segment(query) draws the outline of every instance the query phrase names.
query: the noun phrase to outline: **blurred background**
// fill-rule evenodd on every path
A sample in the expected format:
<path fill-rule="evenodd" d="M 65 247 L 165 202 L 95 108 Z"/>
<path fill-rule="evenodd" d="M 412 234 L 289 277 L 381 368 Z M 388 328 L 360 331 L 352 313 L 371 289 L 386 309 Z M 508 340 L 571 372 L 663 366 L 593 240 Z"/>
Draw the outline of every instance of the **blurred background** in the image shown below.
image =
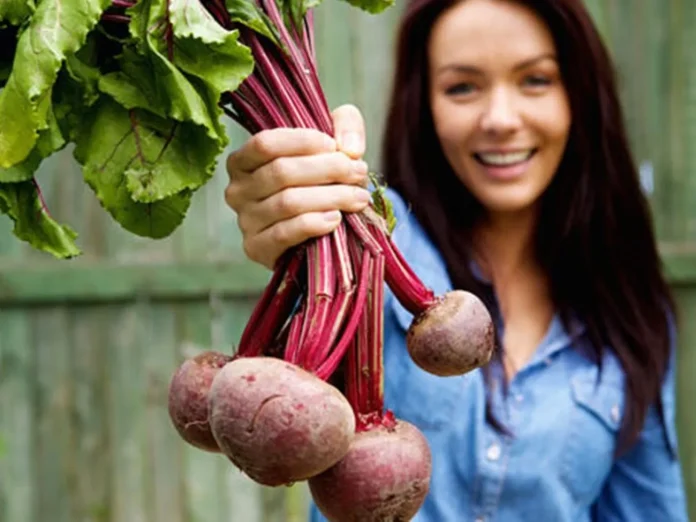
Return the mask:
<path fill-rule="evenodd" d="M 186 357 L 204 349 L 232 350 L 269 273 L 245 261 L 233 213 L 222 200 L 226 179 L 223 155 L 214 181 L 197 194 L 184 225 L 167 240 L 153 241 L 131 237 L 111 220 L 82 181 L 69 149 L 45 162 L 38 176 L 53 216 L 76 227 L 84 256 L 64 263 L 32 250 L 12 236 L 10 219 L 0 218 L 0 522 L 298 522 L 306 518 L 307 495 L 303 485 L 277 489 L 260 488 L 243 477 L 223 459 L 188 447 L 177 437 L 169 421 L 166 405 L 167 386 L 173 370 Z M 691 403 L 696 391 L 696 283 L 696 0 L 587 0 L 616 60 L 631 136 L 644 187 L 651 199 L 666 271 L 678 297 L 682 321 L 678 382 L 678 419 L 684 474 L 691 505 L 691 519 L 696 519 L 696 412 Z M 321 78 L 332 107 L 349 102 L 358 105 L 366 116 L 370 137 L 367 159 L 377 166 L 387 90 L 390 82 L 393 30 L 401 7 L 375 17 L 330 0 L 316 10 L 316 28 Z M 231 148 L 240 145 L 246 134 L 230 124 Z"/>

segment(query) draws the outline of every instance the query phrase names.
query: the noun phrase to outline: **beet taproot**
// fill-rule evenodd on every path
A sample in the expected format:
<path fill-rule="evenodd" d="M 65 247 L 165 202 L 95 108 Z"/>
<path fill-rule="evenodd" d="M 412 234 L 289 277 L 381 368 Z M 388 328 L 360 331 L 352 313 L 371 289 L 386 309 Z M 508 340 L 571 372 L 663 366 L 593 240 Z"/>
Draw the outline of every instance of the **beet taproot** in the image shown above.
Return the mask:
<path fill-rule="evenodd" d="M 304 480 L 324 471 L 340 460 L 347 452 L 354 437 L 356 424 L 355 415 L 348 400 L 334 387 L 312 374 L 295 365 L 277 358 L 260 356 L 239 358 L 229 364 L 216 376 L 210 391 L 210 421 L 212 432 L 222 452 L 243 472 L 258 483 L 268 486 L 280 486 Z"/>
<path fill-rule="evenodd" d="M 393 428 L 381 426 L 357 433 L 346 456 L 334 466 L 308 481 L 311 494 L 318 508 L 330 522 L 405 522 L 412 519 L 420 508 L 429 490 L 432 467 L 430 448 L 423 434 L 412 424 L 399 420 Z"/>
<path fill-rule="evenodd" d="M 494 330 L 492 318 L 484 303 L 472 293 L 460 290 L 455 290 L 438 297 L 436 301 L 413 319 L 406 336 L 407 349 L 413 361 L 424 370 L 437 376 L 451 376 L 464 374 L 487 363 L 493 354 L 494 346 Z"/>
<path fill-rule="evenodd" d="M 221 369 L 232 360 L 231 356 L 215 351 L 206 351 L 183 362 L 174 373 L 170 382 L 168 397 L 168 411 L 173 424 L 180 436 L 188 443 L 200 449 L 211 452 L 219 452 L 220 450 L 211 432 L 208 420 L 208 394 L 214 378 Z"/>

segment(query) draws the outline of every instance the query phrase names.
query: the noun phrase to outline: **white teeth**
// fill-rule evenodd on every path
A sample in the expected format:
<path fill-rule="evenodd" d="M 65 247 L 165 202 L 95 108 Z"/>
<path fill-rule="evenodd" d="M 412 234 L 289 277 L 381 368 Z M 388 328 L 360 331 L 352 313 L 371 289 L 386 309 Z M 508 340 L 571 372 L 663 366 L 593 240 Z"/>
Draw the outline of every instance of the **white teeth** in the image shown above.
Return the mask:
<path fill-rule="evenodd" d="M 498 166 L 509 166 L 527 160 L 531 155 L 533 151 L 531 150 L 527 150 L 525 151 L 501 154 L 495 153 L 480 153 L 476 155 L 485 163 Z"/>

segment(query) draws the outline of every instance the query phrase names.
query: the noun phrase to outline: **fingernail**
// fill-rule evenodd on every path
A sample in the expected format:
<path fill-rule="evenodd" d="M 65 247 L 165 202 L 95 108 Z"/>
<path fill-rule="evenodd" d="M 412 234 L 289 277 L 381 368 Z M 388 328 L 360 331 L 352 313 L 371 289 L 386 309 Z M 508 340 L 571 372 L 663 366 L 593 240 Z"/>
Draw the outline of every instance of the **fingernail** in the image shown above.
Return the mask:
<path fill-rule="evenodd" d="M 347 132 L 341 136 L 341 147 L 344 152 L 352 153 L 357 154 L 362 154 L 363 148 L 362 140 L 359 134 L 354 132 Z"/>
<path fill-rule="evenodd" d="M 328 135 L 324 135 L 323 137 L 324 141 L 324 146 L 325 150 L 330 151 L 335 151 L 337 147 L 336 146 L 336 140 Z"/>
<path fill-rule="evenodd" d="M 341 216 L 341 215 L 340 211 L 336 210 L 334 211 L 330 211 L 323 213 L 323 217 L 326 222 L 335 222 L 339 220 Z"/>
<path fill-rule="evenodd" d="M 368 191 L 364 189 L 358 188 L 356 188 L 356 199 L 360 202 L 365 203 L 370 201 L 371 199 L 371 193 Z"/>
<path fill-rule="evenodd" d="M 353 171 L 357 174 L 362 175 L 366 175 L 368 168 L 367 164 L 365 161 L 361 160 L 355 160 L 352 165 L 353 169 Z"/>

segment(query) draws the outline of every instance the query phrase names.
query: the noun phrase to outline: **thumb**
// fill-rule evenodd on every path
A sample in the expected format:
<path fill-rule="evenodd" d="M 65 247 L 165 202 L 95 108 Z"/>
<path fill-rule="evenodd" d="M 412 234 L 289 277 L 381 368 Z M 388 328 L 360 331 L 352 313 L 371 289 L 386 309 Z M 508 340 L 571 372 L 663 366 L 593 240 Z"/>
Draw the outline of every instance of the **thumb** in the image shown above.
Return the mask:
<path fill-rule="evenodd" d="M 332 112 L 335 137 L 338 143 L 339 150 L 345 153 L 353 159 L 359 159 L 365 154 L 365 127 L 363 118 L 361 113 L 356 106 L 348 104 L 340 106 Z"/>

